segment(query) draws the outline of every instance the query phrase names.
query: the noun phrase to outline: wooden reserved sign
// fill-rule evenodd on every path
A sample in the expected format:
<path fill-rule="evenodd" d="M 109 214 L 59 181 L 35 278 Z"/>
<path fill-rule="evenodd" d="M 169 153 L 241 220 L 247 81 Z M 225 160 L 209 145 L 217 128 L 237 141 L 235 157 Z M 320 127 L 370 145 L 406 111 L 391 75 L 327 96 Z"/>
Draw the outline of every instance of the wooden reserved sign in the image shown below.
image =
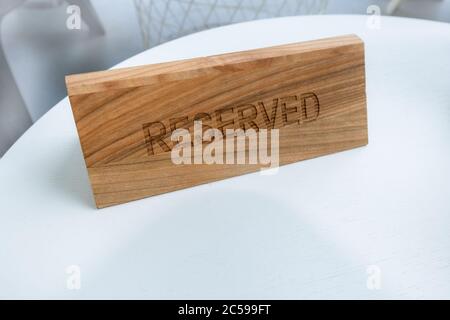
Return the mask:
<path fill-rule="evenodd" d="M 251 172 L 365 145 L 368 143 L 365 78 L 364 43 L 356 36 L 351 35 L 214 56 L 129 68 L 67 76 L 66 81 L 69 96 L 96 203 L 100 208 Z"/>

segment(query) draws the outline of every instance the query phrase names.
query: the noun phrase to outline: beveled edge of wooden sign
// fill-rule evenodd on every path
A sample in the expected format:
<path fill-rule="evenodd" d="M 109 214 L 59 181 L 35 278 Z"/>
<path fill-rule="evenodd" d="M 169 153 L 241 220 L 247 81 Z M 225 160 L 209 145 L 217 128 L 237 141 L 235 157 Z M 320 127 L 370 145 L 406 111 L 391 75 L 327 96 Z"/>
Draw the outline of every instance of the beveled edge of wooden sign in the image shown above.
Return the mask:
<path fill-rule="evenodd" d="M 170 81 L 181 80 L 185 79 L 186 72 L 190 78 L 203 75 L 206 70 L 213 68 L 219 68 L 222 66 L 237 65 L 257 60 L 261 60 L 290 55 L 333 48 L 337 48 L 348 45 L 363 44 L 362 39 L 354 34 L 326 38 L 260 48 L 208 56 L 204 56 L 159 63 L 99 71 L 68 75 L 65 78 L 67 90 L 69 96 L 124 88 L 141 86 Z"/>
<path fill-rule="evenodd" d="M 327 57 L 335 58 L 347 54 L 347 58 L 338 60 L 342 64 L 345 60 L 349 65 L 344 68 L 354 68 L 359 71 L 348 71 L 337 88 L 342 88 L 335 101 L 323 110 L 330 113 L 320 122 L 310 122 L 310 127 L 303 126 L 297 135 L 291 126 L 283 127 L 287 142 L 292 144 L 293 151 L 285 153 L 282 165 L 365 145 L 368 143 L 365 80 L 364 42 L 354 34 L 335 37 L 224 54 L 147 65 L 66 76 L 66 84 L 77 128 L 97 207 L 101 208 L 193 186 L 257 171 L 251 167 L 232 169 L 232 173 L 211 173 L 213 169 L 204 172 L 197 168 L 191 170 L 198 176 L 187 182 L 179 180 L 186 170 L 179 166 L 173 170 L 176 176 L 168 178 L 166 173 L 161 175 L 161 159 L 167 160 L 164 153 L 153 155 L 155 163 L 146 159 L 147 167 L 131 160 L 125 165 L 133 165 L 140 168 L 131 175 L 139 174 L 141 180 L 145 176 L 146 192 L 140 192 L 126 189 L 137 181 L 118 179 L 118 175 L 123 176 L 123 169 L 114 169 L 115 163 L 88 162 L 89 154 L 86 154 L 86 141 L 93 141 L 85 138 L 87 121 L 82 114 L 87 110 L 96 110 L 86 104 L 91 95 L 107 91 L 118 92 L 146 87 L 153 88 L 166 83 L 178 83 L 189 81 L 201 81 L 206 78 L 243 71 L 251 73 L 254 69 L 260 72 L 266 67 L 271 67 L 288 70 L 287 65 L 300 63 L 309 68 L 309 64 L 298 57 L 313 57 L 319 55 L 324 62 Z M 323 89 L 327 78 L 321 69 L 321 75 L 312 76 L 311 80 L 320 81 L 319 88 Z M 324 138 L 318 142 L 310 137 L 312 132 L 320 132 L 324 130 Z M 342 114 L 332 115 L 331 105 L 336 105 Z M 341 81 L 334 68 L 334 73 L 330 73 L 330 80 Z M 171 187 L 168 182 L 161 183 L 154 178 L 173 180 Z M 127 100 L 126 107 L 132 109 L 135 102 Z M 351 106 L 345 107 L 347 97 L 344 93 L 348 94 Z M 115 98 L 113 93 L 106 95 L 108 101 Z M 355 63 L 351 62 L 349 53 L 357 58 Z M 327 91 L 327 102 L 330 102 L 330 96 L 333 92 Z M 148 186 L 151 181 L 161 186 Z M 342 91 L 346 83 L 351 87 Z M 167 169 L 167 164 L 162 164 L 162 170 Z M 99 118 L 92 118 L 92 120 L 101 122 Z M 356 77 L 353 82 L 349 74 Z M 276 91 L 272 85 L 268 90 Z M 308 137 L 305 142 L 301 141 L 303 137 Z M 315 93 L 305 93 L 311 97 Z M 110 111 L 106 105 L 105 113 Z M 215 111 L 207 108 L 206 112 Z M 253 96 L 258 99 L 256 91 Z M 83 122 L 80 128 L 80 122 L 83 117 Z"/>

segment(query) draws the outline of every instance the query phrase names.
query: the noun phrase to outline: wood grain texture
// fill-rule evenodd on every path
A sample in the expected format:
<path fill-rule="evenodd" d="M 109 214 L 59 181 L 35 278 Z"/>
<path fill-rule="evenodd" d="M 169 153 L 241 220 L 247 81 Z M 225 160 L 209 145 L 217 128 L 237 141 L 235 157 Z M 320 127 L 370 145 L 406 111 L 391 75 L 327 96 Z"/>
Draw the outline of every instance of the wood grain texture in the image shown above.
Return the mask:
<path fill-rule="evenodd" d="M 169 136 L 177 127 L 192 130 L 194 119 L 200 119 L 209 127 L 222 129 L 231 128 L 279 129 L 280 139 L 279 158 L 282 165 L 368 144 L 365 78 L 364 44 L 357 36 L 349 35 L 339 37 L 201 58 L 122 69 L 66 76 L 66 82 L 70 101 L 97 206 L 100 208 L 259 170 L 263 165 L 245 164 L 214 164 L 176 165 L 171 161 L 170 150 L 173 146 Z M 158 134 L 158 140 L 152 140 Z"/>

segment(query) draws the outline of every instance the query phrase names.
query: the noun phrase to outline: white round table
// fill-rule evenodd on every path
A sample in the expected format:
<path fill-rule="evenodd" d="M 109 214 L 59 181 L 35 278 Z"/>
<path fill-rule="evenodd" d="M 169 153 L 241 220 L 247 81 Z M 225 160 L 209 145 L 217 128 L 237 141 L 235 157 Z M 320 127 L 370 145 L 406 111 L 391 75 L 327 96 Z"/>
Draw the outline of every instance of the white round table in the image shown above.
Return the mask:
<path fill-rule="evenodd" d="M 185 299 L 246 298 L 250 299 L 309 298 L 450 298 L 450 24 L 408 19 L 382 17 L 379 30 L 368 28 L 366 16 L 307 16 L 264 20 L 218 28 L 184 37 L 144 52 L 118 65 L 122 67 L 242 50 L 345 34 L 355 33 L 365 40 L 369 130 L 369 146 L 281 167 L 276 175 L 251 174 L 100 210 L 95 208 L 75 126 L 67 98 L 60 102 L 26 132 L 0 161 L 0 298 L 138 298 Z M 70 283 L 80 283 L 80 289 Z"/>

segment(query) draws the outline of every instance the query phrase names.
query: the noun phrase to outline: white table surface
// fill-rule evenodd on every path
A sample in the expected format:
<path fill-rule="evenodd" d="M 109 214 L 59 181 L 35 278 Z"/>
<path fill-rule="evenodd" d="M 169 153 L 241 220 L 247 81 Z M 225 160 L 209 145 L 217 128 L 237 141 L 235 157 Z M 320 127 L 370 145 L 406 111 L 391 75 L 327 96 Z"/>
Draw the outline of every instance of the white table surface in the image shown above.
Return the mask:
<path fill-rule="evenodd" d="M 276 175 L 251 174 L 100 210 L 95 208 L 77 134 L 67 98 L 60 102 L 26 132 L 0 161 L 0 298 L 256 298 L 450 298 L 450 24 L 417 20 L 382 17 L 380 30 L 367 28 L 365 16 L 307 16 L 258 21 L 209 30 L 170 42 L 142 53 L 116 66 L 124 67 L 268 46 L 355 32 L 365 40 L 369 130 L 369 146 L 282 167 Z M 76 264 L 81 270 L 81 290 L 68 290 L 66 268 Z M 382 273 L 380 290 L 369 290 L 367 269 L 373 265 Z"/>

